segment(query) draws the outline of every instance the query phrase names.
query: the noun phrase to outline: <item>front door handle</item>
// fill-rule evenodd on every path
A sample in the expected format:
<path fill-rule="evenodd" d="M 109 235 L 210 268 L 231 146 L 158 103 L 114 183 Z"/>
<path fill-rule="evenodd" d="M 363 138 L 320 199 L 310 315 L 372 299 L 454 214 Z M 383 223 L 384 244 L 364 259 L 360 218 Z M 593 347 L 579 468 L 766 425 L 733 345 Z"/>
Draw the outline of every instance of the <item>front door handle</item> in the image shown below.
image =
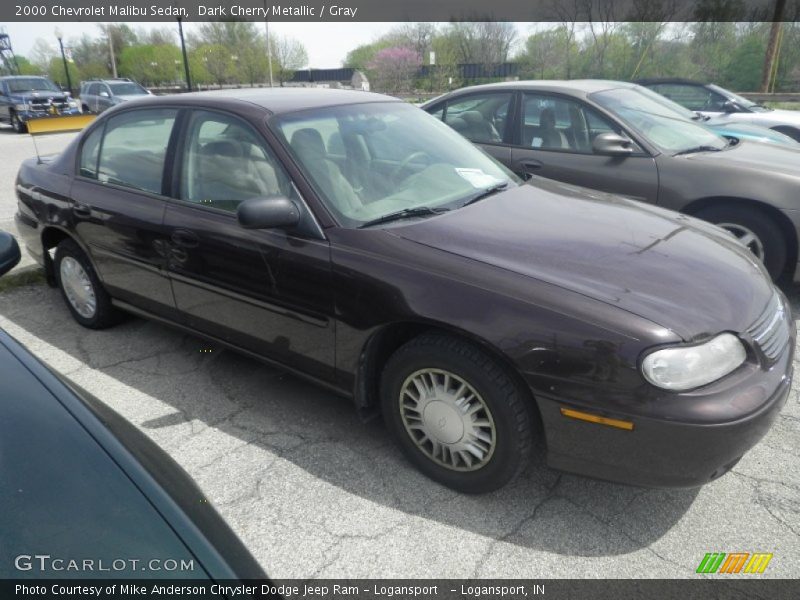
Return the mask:
<path fill-rule="evenodd" d="M 527 172 L 534 171 L 540 169 L 544 166 L 542 162 L 534 159 L 524 159 L 517 162 L 522 171 Z"/>
<path fill-rule="evenodd" d="M 91 218 L 91 207 L 81 204 L 76 204 L 72 206 L 72 211 L 75 216 L 79 218 Z"/>
<path fill-rule="evenodd" d="M 191 231 L 183 229 L 177 229 L 172 232 L 171 237 L 172 242 L 176 245 L 185 248 L 193 248 L 199 246 L 199 236 L 195 233 Z"/>

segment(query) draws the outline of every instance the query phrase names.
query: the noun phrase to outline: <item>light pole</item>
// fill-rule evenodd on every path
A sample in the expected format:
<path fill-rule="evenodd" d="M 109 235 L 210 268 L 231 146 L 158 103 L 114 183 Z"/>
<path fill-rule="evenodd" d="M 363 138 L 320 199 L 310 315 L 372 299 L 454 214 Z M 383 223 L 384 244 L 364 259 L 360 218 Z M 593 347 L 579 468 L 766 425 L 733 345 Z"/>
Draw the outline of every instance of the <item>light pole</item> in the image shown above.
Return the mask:
<path fill-rule="evenodd" d="M 273 80 L 272 55 L 270 39 L 268 21 L 265 17 L 265 35 L 267 50 L 268 63 L 269 79 L 269 83 L 270 87 L 274 87 Z M 265 13 L 266 14 L 267 3 L 266 0 L 264 1 Z"/>
<path fill-rule="evenodd" d="M 72 94 L 72 87 L 66 55 L 63 43 L 63 38 L 62 33 L 60 29 L 56 29 L 55 34 L 58 40 L 63 63 L 67 82 L 68 93 Z"/>

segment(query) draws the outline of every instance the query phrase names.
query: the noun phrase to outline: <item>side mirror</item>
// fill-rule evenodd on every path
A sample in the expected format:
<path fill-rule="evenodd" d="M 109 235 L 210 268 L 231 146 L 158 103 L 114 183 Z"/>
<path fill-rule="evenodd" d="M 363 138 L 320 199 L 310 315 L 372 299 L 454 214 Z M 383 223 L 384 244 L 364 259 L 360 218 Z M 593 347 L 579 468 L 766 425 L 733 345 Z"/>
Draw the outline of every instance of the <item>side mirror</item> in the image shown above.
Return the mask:
<path fill-rule="evenodd" d="M 0 231 L 0 275 L 5 274 L 18 264 L 21 259 L 20 249 L 16 240 L 12 235 L 6 232 Z"/>
<path fill-rule="evenodd" d="M 250 229 L 286 228 L 298 225 L 300 221 L 300 210 L 294 202 L 286 198 L 278 197 L 252 198 L 240 203 L 237 209 L 238 222 L 243 228 Z"/>
<path fill-rule="evenodd" d="M 101 97 L 108 98 L 110 97 L 110 94 L 108 92 L 104 91 L 100 91 L 98 95 Z"/>
<path fill-rule="evenodd" d="M 728 113 L 735 113 L 740 111 L 738 105 L 732 100 L 728 100 L 723 103 L 722 108 L 723 112 Z"/>
<path fill-rule="evenodd" d="M 595 154 L 614 156 L 623 156 L 632 154 L 633 150 L 632 141 L 627 137 L 611 132 L 607 132 L 597 135 L 592 143 L 592 147 Z"/>

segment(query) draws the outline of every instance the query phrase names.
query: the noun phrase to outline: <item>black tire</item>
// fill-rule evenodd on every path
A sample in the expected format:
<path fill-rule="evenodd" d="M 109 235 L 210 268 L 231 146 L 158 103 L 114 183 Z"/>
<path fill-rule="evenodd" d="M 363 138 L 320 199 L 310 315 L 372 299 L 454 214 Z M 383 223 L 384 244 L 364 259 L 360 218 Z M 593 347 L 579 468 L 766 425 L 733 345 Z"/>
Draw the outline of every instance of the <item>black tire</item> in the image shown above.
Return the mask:
<path fill-rule="evenodd" d="M 79 324 L 91 329 L 102 329 L 112 326 L 120 321 L 122 314 L 116 308 L 112 306 L 111 299 L 99 279 L 89 259 L 76 243 L 69 238 L 59 243 L 56 249 L 54 260 L 54 269 L 55 277 L 64 300 L 72 315 Z M 68 298 L 62 279 L 61 270 L 62 263 L 68 256 L 78 262 L 86 274 L 91 285 L 95 300 L 95 312 L 90 316 L 81 315 L 72 304 Z"/>
<path fill-rule="evenodd" d="M 759 238 L 764 251 L 763 263 L 773 280 L 777 280 L 783 273 L 786 265 L 788 250 L 786 237 L 777 223 L 767 214 L 757 209 L 739 205 L 729 206 L 718 205 L 710 207 L 699 212 L 695 216 L 715 224 L 733 224 L 740 225 L 751 231 Z"/>
<path fill-rule="evenodd" d="M 81 109 L 83 114 L 90 114 L 91 112 L 88 106 L 84 104 L 83 104 Z"/>
<path fill-rule="evenodd" d="M 10 113 L 10 121 L 11 125 L 17 133 L 27 133 L 27 126 L 24 122 L 20 120 L 16 112 L 12 110 Z"/>
<path fill-rule="evenodd" d="M 392 355 L 385 366 L 381 379 L 381 401 L 384 420 L 406 457 L 421 471 L 433 480 L 458 491 L 468 493 L 484 493 L 496 490 L 515 479 L 527 466 L 532 450 L 535 411 L 530 400 L 501 365 L 475 345 L 456 338 L 438 334 L 425 334 L 405 344 Z M 495 446 L 486 463 L 473 471 L 459 471 L 441 465 L 420 449 L 407 430 L 400 409 L 401 392 L 405 380 L 422 369 L 442 369 L 466 381 L 480 396 L 491 414 L 495 429 Z"/>

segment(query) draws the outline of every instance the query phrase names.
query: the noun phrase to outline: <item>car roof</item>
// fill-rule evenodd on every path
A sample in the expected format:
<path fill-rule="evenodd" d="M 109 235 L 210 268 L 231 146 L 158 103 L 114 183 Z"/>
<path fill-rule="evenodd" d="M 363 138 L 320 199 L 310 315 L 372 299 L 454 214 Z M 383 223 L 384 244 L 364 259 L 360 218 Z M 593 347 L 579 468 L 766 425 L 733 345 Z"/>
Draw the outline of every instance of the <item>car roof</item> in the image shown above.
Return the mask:
<path fill-rule="evenodd" d="M 471 93 L 480 91 L 501 90 L 532 90 L 557 92 L 572 95 L 585 95 L 604 90 L 637 87 L 635 83 L 611 80 L 589 79 L 579 80 L 529 80 L 495 83 L 473 86 L 456 90 L 445 95 L 434 99 L 436 101 L 464 93 Z"/>
<path fill-rule="evenodd" d="M 246 88 L 193 92 L 159 97 L 160 102 L 168 99 L 191 104 L 202 105 L 208 101 L 215 103 L 230 101 L 245 102 L 259 106 L 275 114 L 294 112 L 309 109 L 360 103 L 389 102 L 403 102 L 396 98 L 380 94 L 354 90 L 346 90 L 323 88 Z M 135 100 L 134 102 L 142 102 L 146 100 Z"/>
<path fill-rule="evenodd" d="M 46 79 L 50 80 L 48 77 L 39 75 L 19 75 L 15 76 L 0 76 L 0 80 L 5 80 L 26 79 L 37 78 Z"/>
<path fill-rule="evenodd" d="M 674 78 L 644 78 L 635 80 L 635 83 L 642 85 L 659 84 L 683 84 L 703 86 L 708 85 L 705 83 L 700 81 L 684 78 L 672 77 Z"/>

